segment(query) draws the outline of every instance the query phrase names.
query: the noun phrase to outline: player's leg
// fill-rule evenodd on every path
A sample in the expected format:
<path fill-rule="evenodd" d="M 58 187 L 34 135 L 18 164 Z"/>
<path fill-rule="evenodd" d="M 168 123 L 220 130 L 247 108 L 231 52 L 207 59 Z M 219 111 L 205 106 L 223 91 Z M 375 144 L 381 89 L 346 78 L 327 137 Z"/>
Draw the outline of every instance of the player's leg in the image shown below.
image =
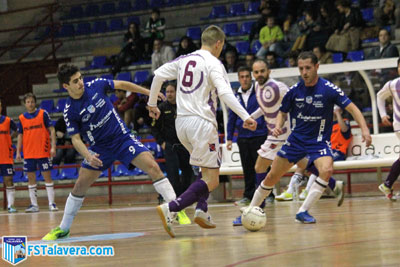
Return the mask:
<path fill-rule="evenodd" d="M 300 185 L 302 181 L 304 170 L 304 169 L 298 167 L 295 172 L 292 176 L 289 183 L 288 188 L 278 196 L 277 196 L 274 198 L 280 201 L 289 201 L 293 200 L 293 193 L 295 193 Z"/>
<path fill-rule="evenodd" d="M 6 189 L 7 200 L 8 206 L 7 208 L 9 213 L 13 213 L 17 212 L 17 211 L 14 206 L 15 194 L 15 188 L 13 182 L 13 176 L 8 174 L 14 173 L 13 172 L 13 170 L 12 165 L 6 165 L 10 167 L 5 168 L 7 169 L 7 175 L 6 175 L 3 173 L 4 182 Z"/>
<path fill-rule="evenodd" d="M 28 179 L 28 187 L 31 204 L 25 211 L 25 212 L 30 213 L 35 212 L 39 212 L 39 207 L 37 201 L 37 191 L 36 176 L 36 172 L 37 168 L 36 159 L 25 159 L 24 162 L 24 171 L 26 172 Z"/>
<path fill-rule="evenodd" d="M 393 185 L 398 178 L 400 174 L 400 159 L 399 157 L 392 165 L 390 171 L 385 181 L 385 182 L 380 185 L 379 186 L 379 190 L 383 193 L 385 194 L 386 198 L 392 201 L 396 201 L 396 199 L 393 194 Z"/>
<path fill-rule="evenodd" d="M 39 160 L 39 168 L 45 181 L 45 184 L 48 198 L 49 206 L 49 210 L 52 211 L 58 211 L 58 209 L 55 202 L 55 199 L 54 184 L 51 177 L 52 164 L 51 159 L 47 158 L 44 158 Z"/>

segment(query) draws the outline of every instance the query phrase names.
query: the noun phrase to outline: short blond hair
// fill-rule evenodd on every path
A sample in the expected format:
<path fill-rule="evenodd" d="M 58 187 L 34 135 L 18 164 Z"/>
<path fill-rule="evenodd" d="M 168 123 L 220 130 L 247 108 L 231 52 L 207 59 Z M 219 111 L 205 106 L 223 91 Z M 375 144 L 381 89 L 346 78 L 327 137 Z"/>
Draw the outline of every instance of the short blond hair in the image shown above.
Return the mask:
<path fill-rule="evenodd" d="M 202 44 L 207 45 L 205 46 L 210 46 L 214 45 L 217 41 L 224 41 L 225 39 L 225 34 L 222 30 L 222 29 L 217 26 L 213 25 L 211 25 L 204 30 L 201 37 Z"/>

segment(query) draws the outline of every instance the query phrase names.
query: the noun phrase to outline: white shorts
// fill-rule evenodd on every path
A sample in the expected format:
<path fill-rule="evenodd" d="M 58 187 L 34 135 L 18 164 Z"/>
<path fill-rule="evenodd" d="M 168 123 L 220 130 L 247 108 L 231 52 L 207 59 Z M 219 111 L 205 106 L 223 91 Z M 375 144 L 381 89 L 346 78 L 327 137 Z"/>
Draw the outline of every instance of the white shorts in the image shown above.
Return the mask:
<path fill-rule="evenodd" d="M 259 150 L 257 151 L 260 157 L 271 160 L 275 160 L 274 159 L 277 154 L 277 153 L 281 148 L 285 142 L 284 141 L 270 140 L 269 139 L 270 136 L 268 136 L 265 142 L 261 146 Z"/>
<path fill-rule="evenodd" d="M 219 168 L 221 164 L 221 155 L 218 137 L 218 132 L 214 124 L 202 118 L 194 116 L 186 116 L 182 117 L 178 117 L 175 122 L 176 126 L 177 135 L 180 141 L 190 153 L 190 164 L 201 167 L 210 168 Z"/>

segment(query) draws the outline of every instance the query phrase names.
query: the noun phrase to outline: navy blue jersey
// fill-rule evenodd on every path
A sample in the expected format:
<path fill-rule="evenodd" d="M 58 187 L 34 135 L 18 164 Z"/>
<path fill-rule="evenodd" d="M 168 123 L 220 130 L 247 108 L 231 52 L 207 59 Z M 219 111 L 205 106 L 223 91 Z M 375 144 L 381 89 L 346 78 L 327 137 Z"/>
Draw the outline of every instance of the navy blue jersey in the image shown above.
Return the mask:
<path fill-rule="evenodd" d="M 302 80 L 290 88 L 288 92 L 284 97 L 280 108 L 281 112 L 290 113 L 292 131 L 291 136 L 298 140 L 300 140 L 308 143 L 313 142 L 330 141 L 332 129 L 333 111 L 334 103 L 343 109 L 352 102 L 341 89 L 329 81 L 319 77 L 317 84 L 312 87 L 306 87 L 303 80 Z"/>
<path fill-rule="evenodd" d="M 130 133 L 122 119 L 120 118 L 107 95 L 107 90 L 114 90 L 114 82 L 110 80 L 98 78 L 90 82 L 84 84 L 84 93 L 80 99 L 74 99 L 70 97 L 67 99 L 64 111 L 64 119 L 67 127 L 67 131 L 70 136 L 80 133 L 84 140 L 90 143 L 90 145 L 109 144 L 116 138 L 124 134 Z"/>

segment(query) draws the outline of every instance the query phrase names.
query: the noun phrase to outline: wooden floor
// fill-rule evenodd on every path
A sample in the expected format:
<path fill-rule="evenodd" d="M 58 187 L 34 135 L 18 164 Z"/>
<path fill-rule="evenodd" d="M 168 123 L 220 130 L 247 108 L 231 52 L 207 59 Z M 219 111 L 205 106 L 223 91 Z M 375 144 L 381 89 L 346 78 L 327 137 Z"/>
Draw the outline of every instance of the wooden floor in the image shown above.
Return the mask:
<path fill-rule="evenodd" d="M 318 220 L 316 225 L 305 225 L 294 222 L 294 216 L 300 204 L 299 202 L 276 203 L 266 206 L 267 226 L 259 232 L 249 232 L 242 227 L 232 227 L 232 220 L 239 214 L 239 210 L 231 203 L 211 205 L 210 211 L 217 225 L 217 229 L 203 230 L 195 224 L 175 227 L 177 237 L 172 239 L 164 232 L 154 206 L 118 206 L 100 208 L 96 206 L 84 206 L 78 214 L 72 227 L 70 239 L 59 245 L 114 246 L 115 257 L 31 257 L 17 266 L 195 266 L 350 266 L 400 266 L 400 202 L 391 203 L 380 196 L 370 198 L 346 198 L 342 207 L 338 208 L 334 199 L 321 199 L 310 212 Z M 27 235 L 29 242 L 40 239 L 51 228 L 58 225 L 62 217 L 62 211 L 54 213 L 42 211 L 35 214 L 27 214 L 21 213 L 9 215 L 4 212 L 0 212 L 0 235 Z M 87 237 L 101 239 L 97 241 L 83 241 Z M 1 259 L 0 266 L 11 266 Z M 188 215 L 193 216 L 193 209 L 188 209 Z"/>

